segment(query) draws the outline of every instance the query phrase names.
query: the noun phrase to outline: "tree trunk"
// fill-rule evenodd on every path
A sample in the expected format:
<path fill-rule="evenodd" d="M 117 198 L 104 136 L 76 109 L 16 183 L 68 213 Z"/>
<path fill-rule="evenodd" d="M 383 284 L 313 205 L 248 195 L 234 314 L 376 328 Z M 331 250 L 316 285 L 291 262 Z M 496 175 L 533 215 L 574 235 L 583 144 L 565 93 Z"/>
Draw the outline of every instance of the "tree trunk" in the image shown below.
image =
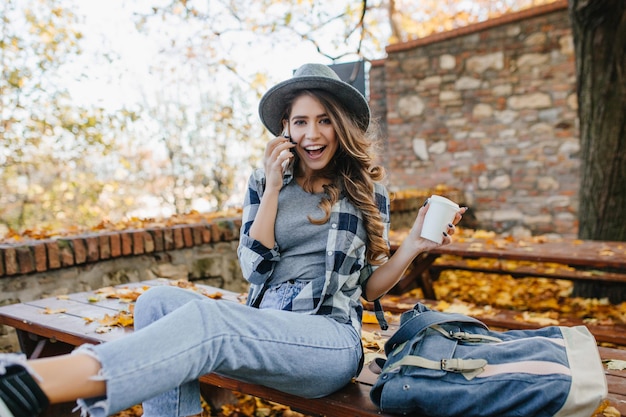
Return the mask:
<path fill-rule="evenodd" d="M 579 219 L 579 237 L 583 239 L 626 241 L 626 0 L 569 0 L 569 12 L 572 23 L 576 60 L 578 103 L 579 107 L 581 154 L 581 173 Z"/>

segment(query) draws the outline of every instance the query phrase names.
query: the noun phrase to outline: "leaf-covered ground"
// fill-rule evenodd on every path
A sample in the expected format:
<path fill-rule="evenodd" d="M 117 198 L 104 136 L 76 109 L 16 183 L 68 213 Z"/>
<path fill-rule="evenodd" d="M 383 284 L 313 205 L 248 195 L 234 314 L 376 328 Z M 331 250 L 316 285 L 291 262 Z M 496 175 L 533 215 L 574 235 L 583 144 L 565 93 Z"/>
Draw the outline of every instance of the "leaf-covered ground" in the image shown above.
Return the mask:
<path fill-rule="evenodd" d="M 569 281 L 536 277 L 522 278 L 514 278 L 509 275 L 484 273 L 456 270 L 447 270 L 442 272 L 439 278 L 434 284 L 435 291 L 439 299 L 449 303 L 463 302 L 481 306 L 489 306 L 497 308 L 519 311 L 530 320 L 544 318 L 545 325 L 558 324 L 558 318 L 572 318 L 581 319 L 588 323 L 610 325 L 618 323 L 626 325 L 626 301 L 619 304 L 612 304 L 606 299 L 572 297 L 573 283 Z M 415 295 L 420 295 L 418 290 Z"/>

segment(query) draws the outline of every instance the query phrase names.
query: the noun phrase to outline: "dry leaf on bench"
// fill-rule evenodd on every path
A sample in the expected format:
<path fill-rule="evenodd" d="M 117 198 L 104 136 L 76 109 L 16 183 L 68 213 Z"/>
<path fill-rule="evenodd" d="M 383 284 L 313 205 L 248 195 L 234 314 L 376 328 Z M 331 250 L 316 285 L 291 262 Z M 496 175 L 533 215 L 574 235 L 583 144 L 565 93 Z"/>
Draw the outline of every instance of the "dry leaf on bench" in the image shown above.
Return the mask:
<path fill-rule="evenodd" d="M 608 360 L 602 361 L 605 363 L 608 370 L 622 370 L 626 369 L 626 361 L 622 360 L 616 360 L 612 359 L 614 360 Z"/>
<path fill-rule="evenodd" d="M 44 310 L 43 314 L 61 314 L 66 312 L 67 310 L 64 308 L 56 309 L 52 309 L 48 307 L 47 306 Z"/>

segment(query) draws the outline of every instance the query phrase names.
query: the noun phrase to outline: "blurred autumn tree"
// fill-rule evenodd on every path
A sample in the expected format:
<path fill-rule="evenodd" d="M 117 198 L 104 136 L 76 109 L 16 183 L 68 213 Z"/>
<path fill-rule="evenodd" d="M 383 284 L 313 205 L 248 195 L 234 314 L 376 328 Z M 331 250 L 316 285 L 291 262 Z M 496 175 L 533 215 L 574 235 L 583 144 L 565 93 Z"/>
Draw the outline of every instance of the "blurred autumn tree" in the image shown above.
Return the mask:
<path fill-rule="evenodd" d="M 145 111 L 151 121 L 146 130 L 147 136 L 153 143 L 158 143 L 164 151 L 161 158 L 150 158 L 154 164 L 151 168 L 144 166 L 141 173 L 145 176 L 146 191 L 158 200 L 159 205 L 169 207 L 177 214 L 184 214 L 194 209 L 200 196 L 211 209 L 223 209 L 231 198 L 238 172 L 243 170 L 240 156 L 247 154 L 246 146 L 254 146 L 248 140 L 250 133 L 256 131 L 251 120 L 253 107 L 236 85 L 229 88 L 229 97 L 216 98 L 209 95 L 202 86 L 206 81 L 204 72 L 183 75 L 181 70 L 171 69 L 169 76 L 182 77 L 172 84 L 180 87 L 155 92 L 151 99 L 146 97 L 144 103 Z M 246 157 L 245 171 L 247 175 L 251 158 Z M 257 126 L 257 137 L 261 137 L 261 129 Z"/>
<path fill-rule="evenodd" d="M 105 204 L 98 204 L 101 194 L 109 187 L 108 181 L 99 174 L 97 168 L 110 157 L 116 146 L 114 134 L 133 115 L 128 112 L 107 113 L 103 108 L 76 105 L 60 81 L 66 64 L 81 53 L 80 42 L 82 35 L 76 28 L 77 18 L 69 9 L 63 9 L 60 0 L 5 2 L 0 7 L 0 30 L 2 34 L 0 41 L 0 139 L 2 144 L 0 155 L 0 226 L 18 229 L 40 225 L 54 226 L 79 219 L 89 222 L 105 217 L 110 206 L 121 203 L 111 196 Z"/>
<path fill-rule="evenodd" d="M 67 86 L 68 77 L 79 85 L 89 78 L 90 68 L 76 68 L 84 40 L 80 31 L 81 17 L 73 12 L 71 0 L 30 0 L 22 2 L 5 2 L 0 8 L 0 72 L 1 151 L 0 156 L 0 237 L 10 228 L 20 233 L 28 229 L 35 235 L 51 230 L 91 227 L 106 219 L 118 218 L 146 206 L 170 207 L 168 213 L 190 212 L 196 199 L 202 198 L 211 209 L 221 209 L 234 189 L 237 153 L 248 154 L 251 150 L 235 144 L 255 133 L 247 119 L 251 113 L 245 97 L 233 87 L 224 100 L 208 87 L 215 86 L 215 78 L 207 76 L 200 63 L 181 66 L 180 62 L 158 63 L 153 68 L 163 76 L 157 81 L 165 86 L 181 86 L 177 91 L 166 88 L 153 90 L 143 103 L 137 103 L 131 111 L 124 108 L 112 110 L 95 105 L 84 105 L 74 98 Z M 111 65 L 117 54 L 102 44 L 97 54 L 98 65 Z"/>
<path fill-rule="evenodd" d="M 169 87 L 155 90 L 149 87 L 143 88 L 143 99 L 141 105 L 149 121 L 143 136 L 154 143 L 158 143 L 162 153 L 151 170 L 144 170 L 146 187 L 161 206 L 170 207 L 173 213 L 183 214 L 203 204 L 205 210 L 222 210 L 228 205 L 241 205 L 239 197 L 233 202 L 234 190 L 246 184 L 236 184 L 247 179 L 251 165 L 255 165 L 262 152 L 266 138 L 256 115 L 256 109 L 252 102 L 258 98 L 260 84 L 255 82 L 257 76 L 243 77 L 235 68 L 236 62 L 227 60 L 228 37 L 203 33 L 196 22 L 189 21 L 180 13 L 165 14 L 157 21 L 138 16 L 137 25 L 141 32 L 154 39 L 158 39 L 160 59 L 153 62 L 150 68 L 152 77 L 160 84 Z M 178 32 L 181 27 L 185 28 L 184 35 Z"/>
<path fill-rule="evenodd" d="M 237 71 L 245 60 L 235 61 L 231 48 L 224 48 L 227 54 L 220 54 L 218 45 L 226 46 L 233 37 L 253 48 L 262 48 L 261 37 L 273 47 L 281 47 L 288 53 L 292 52 L 290 47 L 301 47 L 302 41 L 312 44 L 318 53 L 334 61 L 347 58 L 368 60 L 380 58 L 388 44 L 417 38 L 499 16 L 506 13 L 553 2 L 557 0 L 474 0 L 470 2 L 459 0 L 386 0 L 360 1 L 276 0 L 235 1 L 221 0 L 210 2 L 187 0 L 168 0 L 154 4 L 150 13 L 140 15 L 138 27 L 143 28 L 150 22 L 166 20 L 174 18 L 192 27 L 189 38 L 176 45 L 181 54 L 199 56 L 209 51 L 214 63 L 228 66 L 230 70 Z"/>
<path fill-rule="evenodd" d="M 576 60 L 581 150 L 582 155 L 579 218 L 579 238 L 588 239 L 626 241 L 626 143 L 626 2 L 622 0 L 569 0 L 569 9 L 573 30 Z"/>

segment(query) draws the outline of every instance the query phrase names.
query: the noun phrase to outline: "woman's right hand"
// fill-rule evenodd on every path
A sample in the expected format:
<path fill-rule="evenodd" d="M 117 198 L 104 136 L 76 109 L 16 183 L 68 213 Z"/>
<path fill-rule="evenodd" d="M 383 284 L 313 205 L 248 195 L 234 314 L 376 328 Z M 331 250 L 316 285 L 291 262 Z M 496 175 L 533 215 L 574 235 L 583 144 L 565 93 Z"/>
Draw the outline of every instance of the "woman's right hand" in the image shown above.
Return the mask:
<path fill-rule="evenodd" d="M 269 141 L 266 147 L 264 157 L 265 181 L 265 189 L 259 205 L 258 210 L 249 231 L 249 236 L 258 241 L 267 248 L 271 248 L 275 246 L 275 237 L 274 233 L 275 223 L 278 207 L 278 196 L 283 184 L 283 172 L 282 163 L 288 160 L 292 155 L 290 149 L 294 146 L 286 137 L 280 136 Z"/>
<path fill-rule="evenodd" d="M 266 179 L 266 188 L 271 187 L 280 190 L 283 185 L 283 163 L 289 160 L 294 155 L 289 150 L 295 146 L 290 140 L 282 136 L 279 136 L 269 141 L 266 147 L 264 157 L 264 164 Z"/>

